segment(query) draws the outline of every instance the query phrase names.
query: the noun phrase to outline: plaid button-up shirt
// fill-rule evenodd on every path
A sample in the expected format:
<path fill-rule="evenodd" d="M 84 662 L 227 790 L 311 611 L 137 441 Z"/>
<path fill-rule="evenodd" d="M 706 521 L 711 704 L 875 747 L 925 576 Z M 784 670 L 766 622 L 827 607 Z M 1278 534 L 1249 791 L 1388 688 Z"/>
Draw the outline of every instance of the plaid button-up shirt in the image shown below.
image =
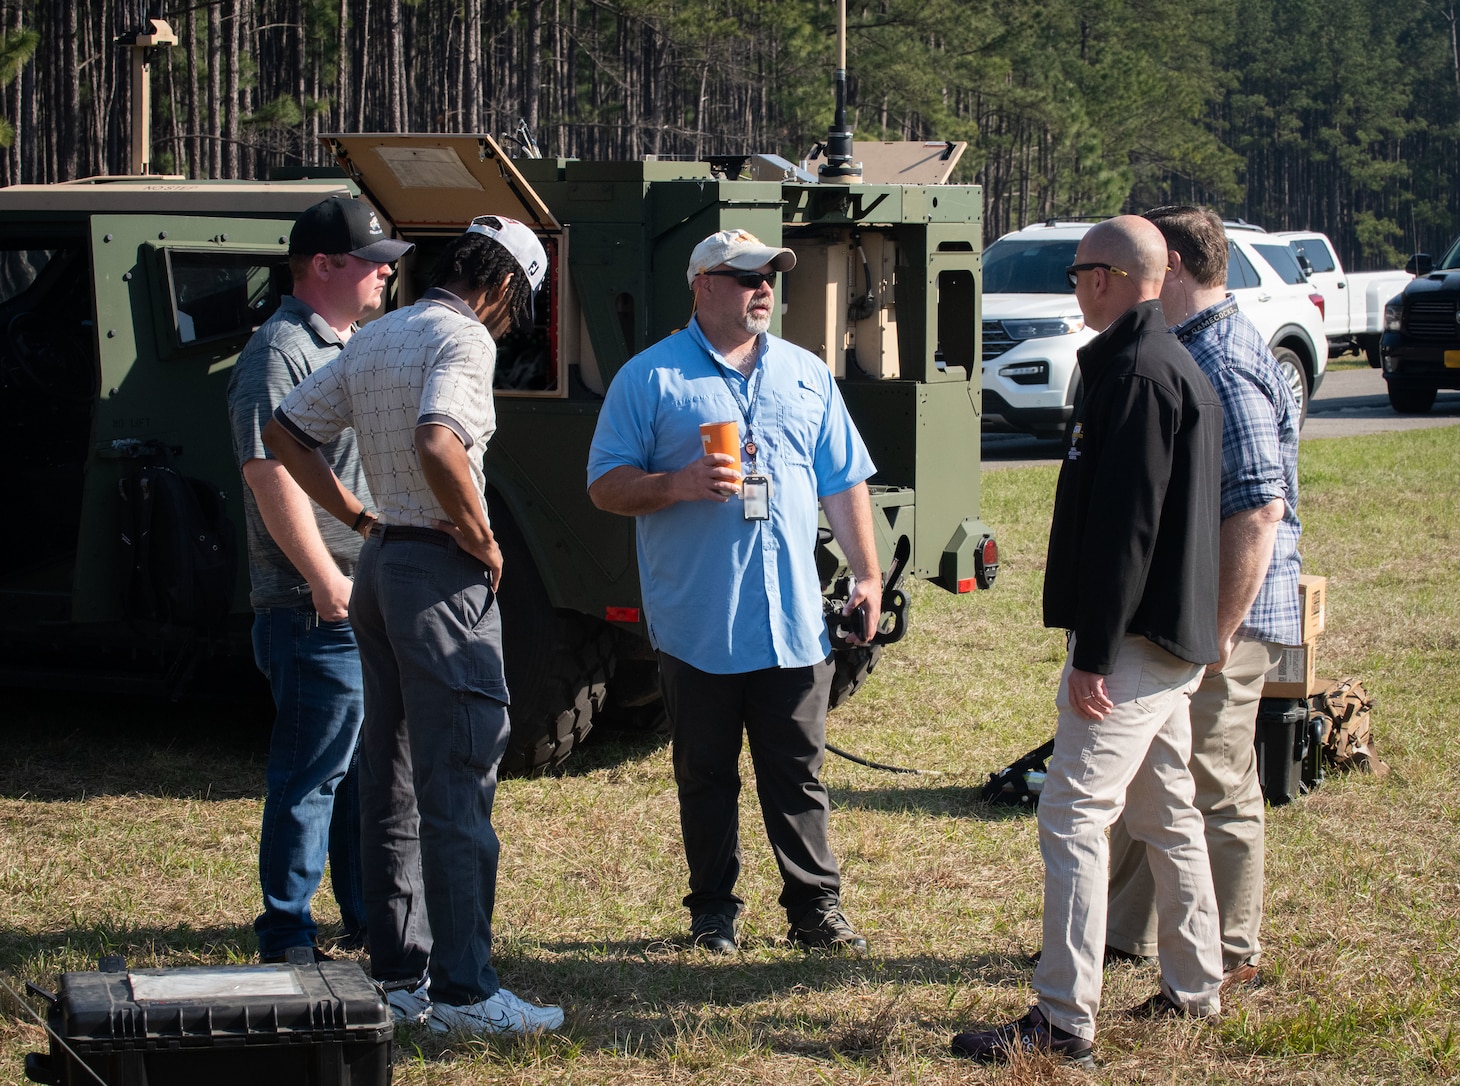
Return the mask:
<path fill-rule="evenodd" d="M 1217 390 L 1224 412 L 1221 493 L 1221 519 L 1266 505 L 1278 498 L 1284 501 L 1284 517 L 1277 530 L 1273 557 L 1265 580 L 1237 635 L 1279 644 L 1297 644 L 1299 636 L 1298 578 L 1300 573 L 1297 462 L 1300 413 L 1278 365 L 1255 325 L 1238 311 L 1236 300 L 1228 297 L 1172 329 Z"/>

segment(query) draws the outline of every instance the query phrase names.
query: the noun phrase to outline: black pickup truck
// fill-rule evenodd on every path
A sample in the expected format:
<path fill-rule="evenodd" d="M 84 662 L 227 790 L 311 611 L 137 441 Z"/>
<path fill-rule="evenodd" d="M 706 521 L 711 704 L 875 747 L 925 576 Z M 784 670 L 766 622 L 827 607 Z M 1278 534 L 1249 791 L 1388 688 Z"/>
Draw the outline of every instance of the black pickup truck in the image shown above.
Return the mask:
<path fill-rule="evenodd" d="M 1455 241 L 1437 265 L 1429 254 L 1414 254 L 1405 269 L 1416 277 L 1385 307 L 1383 336 L 1381 343 L 1382 367 L 1392 408 L 1401 413 L 1426 413 L 1433 405 L 1438 389 L 1460 389 L 1460 239 Z"/>

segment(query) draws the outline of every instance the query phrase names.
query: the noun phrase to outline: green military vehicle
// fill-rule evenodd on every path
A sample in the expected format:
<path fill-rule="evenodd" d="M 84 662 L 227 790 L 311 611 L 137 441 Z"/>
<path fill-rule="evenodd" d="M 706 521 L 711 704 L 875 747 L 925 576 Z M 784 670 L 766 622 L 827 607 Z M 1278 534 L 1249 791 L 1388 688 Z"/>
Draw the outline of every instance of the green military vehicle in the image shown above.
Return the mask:
<path fill-rule="evenodd" d="M 585 495 L 585 460 L 604 390 L 631 355 L 687 323 L 691 307 L 683 276 L 693 244 L 715 230 L 737 226 L 797 252 L 797 269 L 785 278 L 775 330 L 826 360 L 879 466 L 872 483 L 878 545 L 885 569 L 901 555 L 906 573 L 956 593 L 990 585 L 997 571 L 997 548 L 979 516 L 981 190 L 943 183 L 961 147 L 938 144 L 855 144 L 863 177 L 829 181 L 773 156 L 609 163 L 509 156 L 486 135 L 352 135 L 327 138 L 343 175 L 331 180 L 196 183 L 140 176 L 0 190 L 0 409 L 9 441 L 12 514 L 0 567 L 0 642 L 8 680 L 69 686 L 88 681 L 168 693 L 233 689 L 252 670 L 239 475 L 231 454 L 224 393 L 237 352 L 287 289 L 286 241 L 295 214 L 329 194 L 351 190 L 370 200 L 396 235 L 416 243 L 394 282 L 392 306 L 415 299 L 439 248 L 477 214 L 498 213 L 524 220 L 540 233 L 551 261 L 534 328 L 503 340 L 497 374 L 499 431 L 488 449 L 489 508 L 508 563 L 501 597 L 514 733 L 503 771 L 529 774 L 560 764 L 601 716 L 653 718 L 658 686 L 640 603 L 632 521 L 596 511 Z M 877 659 L 877 647 L 838 647 L 835 704 L 852 692 Z M 829 600 L 844 592 L 844 562 L 829 535 L 817 554 Z M 905 596 L 887 593 L 888 640 L 901 633 Z"/>

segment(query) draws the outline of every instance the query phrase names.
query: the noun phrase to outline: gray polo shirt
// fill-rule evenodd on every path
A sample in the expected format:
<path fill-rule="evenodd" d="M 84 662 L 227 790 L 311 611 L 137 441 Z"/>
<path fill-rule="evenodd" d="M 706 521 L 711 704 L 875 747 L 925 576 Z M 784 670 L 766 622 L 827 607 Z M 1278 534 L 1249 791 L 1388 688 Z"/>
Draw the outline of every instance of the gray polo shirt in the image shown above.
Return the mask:
<path fill-rule="evenodd" d="M 251 459 L 273 459 L 262 444 L 261 433 L 279 403 L 302 379 L 336 359 L 344 345 L 337 333 L 306 304 L 285 295 L 277 312 L 253 334 L 233 369 L 227 393 L 235 458 L 240 467 Z M 251 490 L 246 484 L 243 489 L 252 606 L 257 609 L 296 605 L 309 600 L 310 587 L 268 533 Z M 346 429 L 320 449 L 343 484 L 369 505 L 369 493 L 361 467 L 355 432 Z M 352 576 L 363 538 L 316 505 L 313 510 L 325 545 L 346 576 Z"/>

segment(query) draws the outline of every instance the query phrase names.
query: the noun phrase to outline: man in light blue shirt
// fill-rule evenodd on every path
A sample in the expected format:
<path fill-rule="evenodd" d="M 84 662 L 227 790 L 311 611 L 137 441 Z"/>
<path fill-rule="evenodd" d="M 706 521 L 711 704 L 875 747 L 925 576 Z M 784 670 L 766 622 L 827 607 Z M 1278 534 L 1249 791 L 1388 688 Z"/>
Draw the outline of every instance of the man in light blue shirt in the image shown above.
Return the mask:
<path fill-rule="evenodd" d="M 804 946 L 864 951 L 867 941 L 850 927 L 840 907 L 840 873 L 827 839 L 829 804 L 819 774 L 825 752 L 825 722 L 832 668 L 815 555 L 819 500 L 856 580 L 845 613 L 864 607 L 860 640 L 870 640 L 880 607 L 881 585 L 866 479 L 876 470 L 823 361 L 768 332 L 776 274 L 795 267 L 794 252 L 766 245 L 745 231 L 726 229 L 695 247 L 687 275 L 696 303 L 690 326 L 631 359 L 612 381 L 599 419 L 588 463 L 589 496 L 600 509 L 634 517 L 644 606 L 672 727 L 674 763 L 689 876 L 692 943 L 715 953 L 735 950 L 735 921 L 745 902 L 734 893 L 741 857 L 738 835 L 739 757 L 743 733 L 749 743 L 766 830 L 781 872 L 790 939 Z M 704 452 L 700 425 L 735 421 L 740 456 Z"/>

